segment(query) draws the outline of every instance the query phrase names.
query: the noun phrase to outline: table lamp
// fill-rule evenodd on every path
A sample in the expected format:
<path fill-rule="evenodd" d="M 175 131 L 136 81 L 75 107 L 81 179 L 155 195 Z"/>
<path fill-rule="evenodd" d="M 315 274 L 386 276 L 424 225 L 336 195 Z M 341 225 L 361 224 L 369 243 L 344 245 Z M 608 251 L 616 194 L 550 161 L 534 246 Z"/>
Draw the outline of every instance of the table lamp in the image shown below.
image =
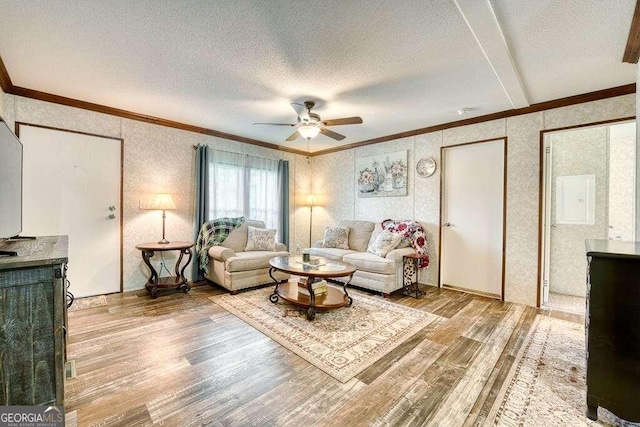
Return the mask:
<path fill-rule="evenodd" d="M 166 193 L 158 193 L 154 201 L 148 209 L 155 210 L 163 210 L 162 219 L 162 239 L 157 243 L 162 244 L 166 244 L 170 243 L 165 237 L 165 226 L 166 210 L 173 210 L 178 209 L 174 203 L 170 194 Z"/>

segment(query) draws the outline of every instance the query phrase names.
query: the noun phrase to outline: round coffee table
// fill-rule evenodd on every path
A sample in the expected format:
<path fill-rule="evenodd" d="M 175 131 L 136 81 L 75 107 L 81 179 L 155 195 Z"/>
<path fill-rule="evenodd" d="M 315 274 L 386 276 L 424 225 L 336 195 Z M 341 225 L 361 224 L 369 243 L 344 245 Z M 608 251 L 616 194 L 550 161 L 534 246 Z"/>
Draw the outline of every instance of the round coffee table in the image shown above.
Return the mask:
<path fill-rule="evenodd" d="M 318 266 L 302 262 L 302 257 L 292 257 L 282 256 L 273 258 L 269 262 L 271 266 L 269 273 L 276 284 L 275 288 L 270 297 L 271 303 L 277 303 L 280 297 L 290 303 L 307 309 L 307 319 L 312 321 L 315 317 L 316 310 L 323 310 L 339 308 L 352 305 L 352 298 L 348 295 L 347 286 L 350 282 L 356 269 L 353 265 L 344 262 L 314 257 L 319 262 Z M 348 280 L 344 282 L 342 291 L 329 285 L 327 293 L 316 296 L 312 290 L 311 285 L 307 285 L 309 296 L 298 291 L 299 283 L 289 281 L 281 283 L 274 278 L 272 273 L 277 270 L 293 275 L 307 277 L 311 279 L 317 278 L 328 279 L 349 276 Z"/>

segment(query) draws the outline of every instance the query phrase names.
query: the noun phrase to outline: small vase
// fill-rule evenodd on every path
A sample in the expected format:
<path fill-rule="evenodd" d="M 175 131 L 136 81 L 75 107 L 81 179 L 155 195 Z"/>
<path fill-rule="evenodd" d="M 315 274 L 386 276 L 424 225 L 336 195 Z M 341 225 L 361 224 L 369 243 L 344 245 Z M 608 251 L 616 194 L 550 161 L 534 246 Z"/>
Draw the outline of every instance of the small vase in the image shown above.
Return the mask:
<path fill-rule="evenodd" d="M 399 189 L 403 188 L 405 184 L 404 177 L 403 175 L 399 174 L 393 176 L 393 188 L 395 189 Z"/>
<path fill-rule="evenodd" d="M 391 173 L 387 173 L 385 178 L 384 185 L 384 191 L 387 192 L 393 191 L 393 178 Z"/>

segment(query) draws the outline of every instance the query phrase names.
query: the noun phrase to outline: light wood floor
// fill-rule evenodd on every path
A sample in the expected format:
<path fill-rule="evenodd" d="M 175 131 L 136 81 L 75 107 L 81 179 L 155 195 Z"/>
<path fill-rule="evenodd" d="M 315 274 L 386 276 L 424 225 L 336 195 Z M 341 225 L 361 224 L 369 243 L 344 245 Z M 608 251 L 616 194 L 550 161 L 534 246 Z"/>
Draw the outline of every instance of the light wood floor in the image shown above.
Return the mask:
<path fill-rule="evenodd" d="M 213 303 L 206 297 L 223 292 L 219 287 L 195 286 L 189 294 L 171 293 L 152 300 L 144 290 L 107 296 L 108 306 L 69 311 L 69 335 L 68 358 L 76 363 L 77 377 L 66 381 L 66 409 L 80 426 L 99 425 L 137 426 L 159 424 L 166 426 L 210 425 L 221 426 L 244 425 L 324 425 L 476 425 L 483 422 L 539 310 L 454 291 L 427 287 L 427 295 L 418 300 L 393 294 L 391 300 L 446 317 L 446 321 L 430 325 L 347 383 L 342 384 Z"/>

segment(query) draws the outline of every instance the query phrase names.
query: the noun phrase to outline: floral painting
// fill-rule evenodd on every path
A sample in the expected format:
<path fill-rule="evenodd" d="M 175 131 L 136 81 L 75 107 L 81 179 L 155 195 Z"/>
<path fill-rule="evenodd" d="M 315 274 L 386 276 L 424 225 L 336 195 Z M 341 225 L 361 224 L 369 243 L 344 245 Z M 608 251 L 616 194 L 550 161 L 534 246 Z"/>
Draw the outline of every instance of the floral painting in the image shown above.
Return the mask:
<path fill-rule="evenodd" d="M 407 180 L 408 170 L 407 166 L 408 152 L 407 150 L 380 155 L 363 157 L 356 160 L 356 181 L 358 192 L 358 197 L 372 197 L 403 196 L 407 196 Z"/>

